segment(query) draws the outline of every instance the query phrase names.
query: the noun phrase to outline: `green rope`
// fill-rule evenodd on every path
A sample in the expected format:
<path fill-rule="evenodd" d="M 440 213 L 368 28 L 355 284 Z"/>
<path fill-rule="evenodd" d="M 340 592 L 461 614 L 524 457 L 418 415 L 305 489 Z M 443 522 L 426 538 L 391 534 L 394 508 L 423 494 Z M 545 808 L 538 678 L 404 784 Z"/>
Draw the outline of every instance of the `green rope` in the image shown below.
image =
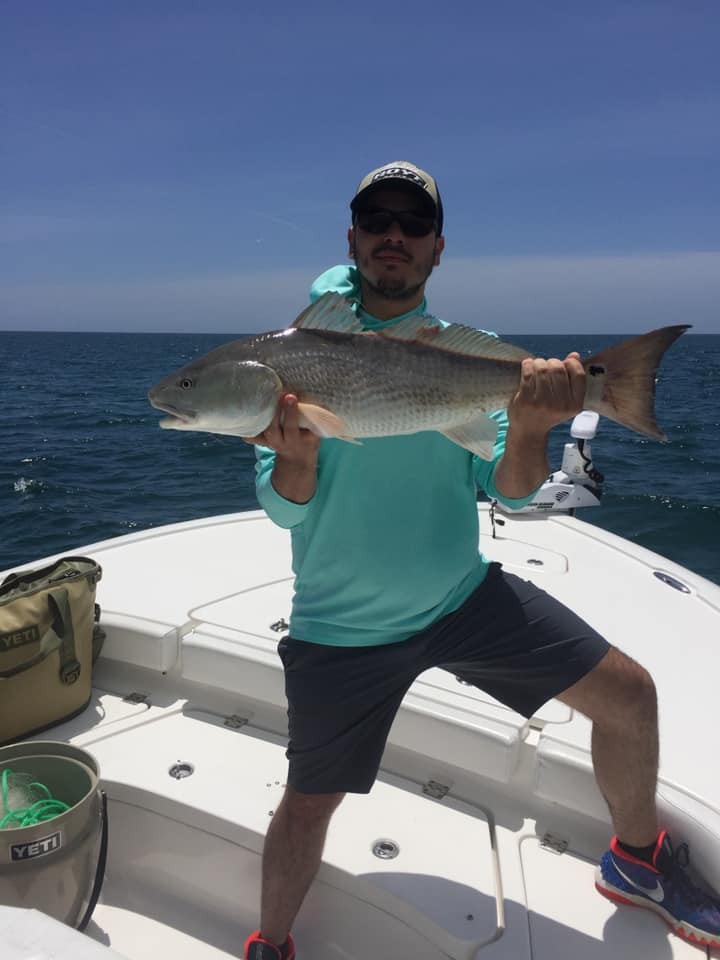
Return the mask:
<path fill-rule="evenodd" d="M 14 773 L 6 768 L 2 773 L 0 780 L 0 793 L 2 800 L 2 809 L 6 810 L 6 814 L 0 821 L 0 830 L 9 826 L 26 827 L 33 826 L 53 818 L 70 809 L 69 805 L 52 797 L 51 793 L 45 785 L 33 781 L 29 786 L 44 795 L 44 799 L 39 800 L 24 809 L 10 810 L 8 803 L 9 788 L 8 779 Z"/>

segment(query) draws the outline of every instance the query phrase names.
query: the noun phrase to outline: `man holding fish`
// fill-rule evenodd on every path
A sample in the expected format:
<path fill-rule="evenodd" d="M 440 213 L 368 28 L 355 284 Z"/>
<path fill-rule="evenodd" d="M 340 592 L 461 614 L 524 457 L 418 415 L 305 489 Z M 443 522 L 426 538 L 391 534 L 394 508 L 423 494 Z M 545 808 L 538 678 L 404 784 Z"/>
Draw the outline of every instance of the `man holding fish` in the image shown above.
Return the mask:
<path fill-rule="evenodd" d="M 289 706 L 289 770 L 286 791 L 269 827 L 264 850 L 261 926 L 246 942 L 247 960 L 291 960 L 295 955 L 290 929 L 319 865 L 329 820 L 346 792 L 370 792 L 391 725 L 403 697 L 420 672 L 442 666 L 528 718 L 553 696 L 592 719 L 594 773 L 611 812 L 616 835 L 598 870 L 597 887 L 606 897 L 656 910 L 682 937 L 720 945 L 720 906 L 691 885 L 656 817 L 655 796 L 658 759 L 657 695 L 650 674 L 553 598 L 478 553 L 477 486 L 512 510 L 527 503 L 548 475 L 547 440 L 552 428 L 588 407 L 651 436 L 662 437 L 653 416 L 654 379 L 662 353 L 686 328 L 666 328 L 611 348 L 583 363 L 576 352 L 561 359 L 542 360 L 480 331 L 442 323 L 428 313 L 424 286 L 444 253 L 443 208 L 435 178 L 414 165 L 401 160 L 364 176 L 353 197 L 348 242 L 353 266 L 333 267 L 314 281 L 310 306 L 290 329 L 240 342 L 225 373 L 229 350 L 221 348 L 155 387 L 150 401 L 172 415 L 166 426 L 240 434 L 257 446 L 257 495 L 272 521 L 291 531 L 296 583 L 288 637 L 279 642 Z M 254 386 L 242 420 L 211 392 L 243 363 Z M 214 374 L 202 382 L 208 359 Z"/>

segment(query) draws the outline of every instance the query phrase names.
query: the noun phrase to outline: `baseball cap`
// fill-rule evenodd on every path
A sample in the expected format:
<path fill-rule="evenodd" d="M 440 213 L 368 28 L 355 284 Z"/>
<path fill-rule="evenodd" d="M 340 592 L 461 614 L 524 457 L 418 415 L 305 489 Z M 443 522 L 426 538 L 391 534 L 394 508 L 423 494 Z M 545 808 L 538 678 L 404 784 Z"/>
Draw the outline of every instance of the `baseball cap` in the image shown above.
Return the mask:
<path fill-rule="evenodd" d="M 408 161 L 394 161 L 371 171 L 360 181 L 350 205 L 353 214 L 372 193 L 376 189 L 386 185 L 399 186 L 410 189 L 423 197 L 425 204 L 433 213 L 437 220 L 437 232 L 441 235 L 443 226 L 443 208 L 436 181 L 431 175 Z"/>

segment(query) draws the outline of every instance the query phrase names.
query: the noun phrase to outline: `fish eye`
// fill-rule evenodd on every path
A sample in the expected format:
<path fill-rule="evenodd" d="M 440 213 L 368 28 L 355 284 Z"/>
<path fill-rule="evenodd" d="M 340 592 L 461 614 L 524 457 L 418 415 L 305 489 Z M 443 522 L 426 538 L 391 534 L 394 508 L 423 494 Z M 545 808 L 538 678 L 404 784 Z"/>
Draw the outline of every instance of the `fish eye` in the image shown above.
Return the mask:
<path fill-rule="evenodd" d="M 180 381 L 180 385 L 181 389 L 186 390 L 190 389 L 194 386 L 192 378 L 185 377 Z"/>

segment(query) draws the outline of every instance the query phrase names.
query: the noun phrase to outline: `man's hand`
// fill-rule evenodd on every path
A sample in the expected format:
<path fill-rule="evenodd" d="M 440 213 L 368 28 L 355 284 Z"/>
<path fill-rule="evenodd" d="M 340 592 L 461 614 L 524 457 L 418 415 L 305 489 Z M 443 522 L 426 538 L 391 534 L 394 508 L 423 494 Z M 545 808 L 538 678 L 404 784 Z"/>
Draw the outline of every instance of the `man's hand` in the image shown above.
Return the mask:
<path fill-rule="evenodd" d="M 523 361 L 520 386 L 508 407 L 509 425 L 504 454 L 495 470 L 494 479 L 497 490 L 508 498 L 523 498 L 536 489 L 547 477 L 550 470 L 547 459 L 547 437 L 553 427 L 575 415 L 583 409 L 585 393 L 585 372 L 577 353 L 570 353 L 564 361 L 529 358 Z"/>
<path fill-rule="evenodd" d="M 553 359 L 528 358 L 522 361 L 521 381 L 518 390 L 508 407 L 508 418 L 514 433 L 526 436 L 545 436 L 552 428 L 579 413 L 583 409 L 585 394 L 585 372 L 578 353 L 570 353 L 564 361 Z"/>
<path fill-rule="evenodd" d="M 276 455 L 271 481 L 274 488 L 283 498 L 299 503 L 310 501 L 315 492 L 317 477 L 317 461 L 321 438 L 299 425 L 298 399 L 294 394 L 282 395 L 273 420 L 263 433 L 251 438 L 243 438 L 249 443 L 267 447 L 275 451 Z"/>

